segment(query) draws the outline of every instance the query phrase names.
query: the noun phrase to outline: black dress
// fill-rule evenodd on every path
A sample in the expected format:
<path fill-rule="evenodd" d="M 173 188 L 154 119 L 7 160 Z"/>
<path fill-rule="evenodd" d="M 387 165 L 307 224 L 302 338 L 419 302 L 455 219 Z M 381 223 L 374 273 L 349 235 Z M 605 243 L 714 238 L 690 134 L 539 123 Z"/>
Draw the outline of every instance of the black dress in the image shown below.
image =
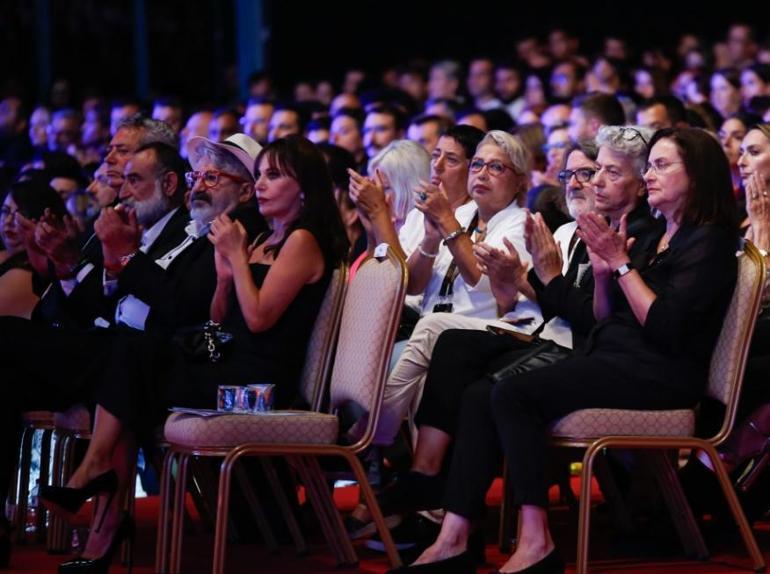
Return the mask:
<path fill-rule="evenodd" d="M 222 324 L 224 330 L 235 336 L 218 363 L 193 361 L 175 342 L 148 334 L 128 335 L 117 338 L 104 376 L 96 389 L 95 402 L 114 415 L 135 432 L 141 442 L 152 441 L 154 430 L 167 418 L 169 407 L 216 408 L 217 387 L 224 384 L 241 385 L 256 383 L 275 383 L 275 408 L 287 408 L 296 401 L 298 384 L 310 335 L 331 275 L 328 270 L 319 281 L 303 287 L 274 326 L 265 331 L 254 333 L 248 330 L 233 288 L 228 314 Z M 271 266 L 251 263 L 250 267 L 255 284 L 260 288 Z"/>

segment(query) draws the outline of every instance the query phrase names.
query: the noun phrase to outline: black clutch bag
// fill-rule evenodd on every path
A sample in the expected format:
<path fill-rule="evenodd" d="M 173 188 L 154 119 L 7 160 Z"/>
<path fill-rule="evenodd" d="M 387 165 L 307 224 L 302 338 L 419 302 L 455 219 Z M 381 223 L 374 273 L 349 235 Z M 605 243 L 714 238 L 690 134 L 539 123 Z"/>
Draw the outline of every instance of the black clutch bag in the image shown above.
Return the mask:
<path fill-rule="evenodd" d="M 233 339 L 233 335 L 222 329 L 219 323 L 209 320 L 204 324 L 185 331 L 178 332 L 174 337 L 174 341 L 182 350 L 187 358 L 194 362 L 205 362 L 216 363 L 220 361 Z"/>

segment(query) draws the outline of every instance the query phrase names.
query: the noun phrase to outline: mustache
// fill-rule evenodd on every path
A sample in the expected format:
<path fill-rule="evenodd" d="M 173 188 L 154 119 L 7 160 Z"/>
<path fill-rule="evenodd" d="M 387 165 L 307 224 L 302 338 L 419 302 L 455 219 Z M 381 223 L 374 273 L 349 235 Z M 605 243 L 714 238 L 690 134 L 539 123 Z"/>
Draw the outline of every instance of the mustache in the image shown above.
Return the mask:
<path fill-rule="evenodd" d="M 210 204 L 213 202 L 209 194 L 204 191 L 200 191 L 192 194 L 190 200 L 191 202 L 200 201 Z"/>

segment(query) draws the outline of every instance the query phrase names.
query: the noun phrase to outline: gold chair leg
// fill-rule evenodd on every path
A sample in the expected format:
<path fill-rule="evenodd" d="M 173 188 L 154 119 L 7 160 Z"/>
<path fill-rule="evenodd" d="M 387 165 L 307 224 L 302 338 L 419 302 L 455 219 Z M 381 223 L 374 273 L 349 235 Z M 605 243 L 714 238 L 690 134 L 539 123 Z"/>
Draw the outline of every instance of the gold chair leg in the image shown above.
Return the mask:
<path fill-rule="evenodd" d="M 314 510 L 323 534 L 328 544 L 335 556 L 338 564 L 342 564 L 346 562 L 346 555 L 336 534 L 332 521 L 333 520 L 329 513 L 329 508 L 325 497 L 329 495 L 325 493 L 326 485 L 322 484 L 320 488 L 315 476 L 311 469 L 309 462 L 311 457 L 296 457 L 296 467 L 304 484 L 307 498 Z"/>
<path fill-rule="evenodd" d="M 239 457 L 228 455 L 223 461 L 220 468 L 219 485 L 217 500 L 217 508 L 215 526 L 214 549 L 213 563 L 212 570 L 213 574 L 221 574 L 224 572 L 225 550 L 226 550 L 228 517 L 230 494 L 233 466 Z"/>
<path fill-rule="evenodd" d="M 356 455 L 345 450 L 342 455 L 350 465 L 363 494 L 368 508 L 376 525 L 387 554 L 389 560 L 393 568 L 398 568 L 403 563 L 393 541 L 391 533 L 386 524 L 375 495 L 369 483 L 364 470 L 359 460 Z M 347 535 L 346 538 L 349 542 Z"/>
<path fill-rule="evenodd" d="M 237 465 L 233 470 L 236 479 L 257 523 L 258 528 L 267 548 L 270 553 L 275 553 L 278 549 L 278 544 L 261 503 L 255 494 L 244 469 L 242 465 Z M 220 484 L 222 479 L 222 473 L 220 470 Z M 218 513 L 219 511 L 219 502 L 218 504 Z"/>
<path fill-rule="evenodd" d="M 295 545 L 296 551 L 298 555 L 304 555 L 308 553 L 308 546 L 287 498 L 287 496 L 279 480 L 274 466 L 271 459 L 266 457 L 260 457 L 260 462 L 266 477 L 273 491 L 275 499 L 281 510 Z"/>
<path fill-rule="evenodd" d="M 639 454 L 644 463 L 650 466 L 653 475 L 660 490 L 676 528 L 687 557 L 702 560 L 708 559 L 709 553 L 696 520 L 682 490 L 676 471 L 669 458 L 669 454 L 665 451 L 641 451 Z"/>
<path fill-rule="evenodd" d="M 187 453 L 180 453 L 177 471 L 177 479 L 175 487 L 174 507 L 172 518 L 170 569 L 171 574 L 179 574 L 180 572 L 182 541 L 184 524 L 186 487 L 189 461 L 191 455 Z"/>
<path fill-rule="evenodd" d="M 759 549 L 751 528 L 741 506 L 734 489 L 732 483 L 720 458 L 711 444 L 704 441 L 702 448 L 708 455 L 734 518 L 738 526 L 745 545 L 750 556 L 754 564 L 754 570 L 758 572 L 763 572 L 766 566 L 763 555 Z"/>
<path fill-rule="evenodd" d="M 595 448 L 596 444 L 592 444 L 586 451 L 583 458 L 581 478 L 581 494 L 579 504 L 578 537 L 578 541 L 576 565 L 576 574 L 588 574 L 588 558 L 589 542 L 591 499 L 591 484 L 593 472 L 593 466 L 594 460 L 600 449 Z"/>
<path fill-rule="evenodd" d="M 346 530 L 340 513 L 336 507 L 333 497 L 333 488 L 330 489 L 323 472 L 321 469 L 318 458 L 314 457 L 308 461 L 312 476 L 314 477 L 321 498 L 321 502 L 325 505 L 334 536 L 338 543 L 342 554 L 342 565 L 354 565 L 358 563 L 358 556 L 356 554 Z"/>

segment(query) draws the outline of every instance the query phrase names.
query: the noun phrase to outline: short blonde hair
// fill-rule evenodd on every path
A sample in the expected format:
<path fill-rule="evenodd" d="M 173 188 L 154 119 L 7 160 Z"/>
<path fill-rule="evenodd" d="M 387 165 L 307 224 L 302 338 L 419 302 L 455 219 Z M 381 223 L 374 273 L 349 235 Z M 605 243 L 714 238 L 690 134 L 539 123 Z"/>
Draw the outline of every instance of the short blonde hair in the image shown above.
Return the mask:
<path fill-rule="evenodd" d="M 393 214 L 398 226 L 402 225 L 407 214 L 414 206 L 414 189 L 421 180 L 430 180 L 430 156 L 422 146 L 410 140 L 397 140 L 390 143 L 371 159 L 368 166 L 369 176 L 373 177 L 377 168 L 387 177 L 394 194 L 392 206 Z"/>

